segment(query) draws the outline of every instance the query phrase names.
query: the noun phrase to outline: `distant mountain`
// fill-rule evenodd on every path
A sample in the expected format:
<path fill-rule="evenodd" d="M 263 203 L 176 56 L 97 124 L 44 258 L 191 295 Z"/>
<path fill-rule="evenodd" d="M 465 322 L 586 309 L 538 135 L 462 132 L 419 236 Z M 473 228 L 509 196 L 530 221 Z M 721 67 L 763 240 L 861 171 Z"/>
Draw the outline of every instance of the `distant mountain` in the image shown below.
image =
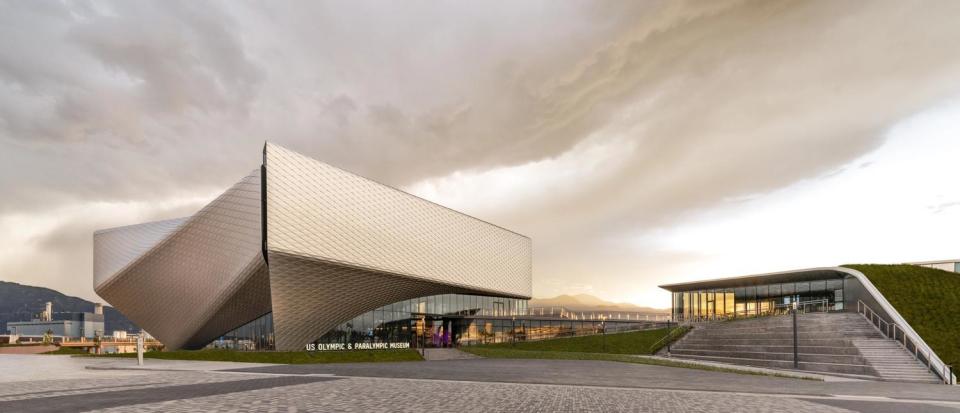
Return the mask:
<path fill-rule="evenodd" d="M 528 304 L 530 308 L 539 307 L 551 307 L 558 306 L 577 311 L 623 311 L 653 314 L 669 314 L 670 309 L 659 309 L 639 306 L 628 303 L 619 303 L 609 302 L 594 296 L 586 294 L 578 294 L 574 295 L 562 295 L 551 298 L 535 298 L 530 300 Z"/>
<path fill-rule="evenodd" d="M 0 281 L 0 334 L 7 334 L 6 326 L 7 322 L 16 321 L 29 321 L 44 310 L 45 302 L 52 302 L 54 313 L 61 312 L 94 312 L 94 303 L 77 297 L 67 296 L 57 291 L 47 288 L 22 285 L 17 283 Z M 140 329 L 114 308 L 104 305 L 105 334 L 111 334 L 115 330 L 122 330 L 130 332 L 136 332 Z"/>

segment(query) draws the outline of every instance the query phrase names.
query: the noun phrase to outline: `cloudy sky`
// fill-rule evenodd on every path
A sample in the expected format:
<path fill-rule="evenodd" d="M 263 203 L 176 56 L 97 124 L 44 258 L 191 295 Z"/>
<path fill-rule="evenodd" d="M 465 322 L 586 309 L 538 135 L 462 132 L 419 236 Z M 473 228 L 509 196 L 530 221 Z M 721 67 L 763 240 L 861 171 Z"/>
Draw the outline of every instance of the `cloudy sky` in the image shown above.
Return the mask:
<path fill-rule="evenodd" d="M 960 1 L 799 2 L 683 1 L 544 1 L 514 2 L 131 2 L 11 1 L 0 5 L 0 270 L 0 279 L 49 287 L 92 300 L 92 231 L 101 228 L 189 215 L 258 165 L 265 139 L 531 236 L 535 247 L 535 296 L 586 292 L 610 300 L 666 307 L 670 297 L 655 285 L 694 279 L 855 262 L 895 262 L 960 257 L 960 24 Z"/>

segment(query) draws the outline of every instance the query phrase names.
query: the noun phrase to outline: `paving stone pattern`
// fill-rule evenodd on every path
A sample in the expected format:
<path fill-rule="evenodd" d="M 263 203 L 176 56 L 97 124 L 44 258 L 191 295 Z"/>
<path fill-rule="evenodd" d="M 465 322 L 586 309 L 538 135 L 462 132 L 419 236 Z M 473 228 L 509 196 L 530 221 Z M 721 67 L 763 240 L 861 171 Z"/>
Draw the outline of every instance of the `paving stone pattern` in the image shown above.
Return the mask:
<path fill-rule="evenodd" d="M 101 411 L 108 412 L 186 412 L 209 411 L 251 412 L 359 411 L 392 412 L 456 411 L 461 412 L 613 412 L 620 411 L 643 412 L 681 411 L 690 412 L 740 411 L 845 412 L 849 410 L 788 398 L 778 397 L 638 389 L 601 388 L 595 387 L 492 383 L 370 378 L 347 378 L 338 380 L 265 389 L 156 403 L 117 407 Z"/>
<path fill-rule="evenodd" d="M 217 373 L 203 372 L 161 371 L 141 375 L 86 379 L 50 380 L 24 381 L 0 384 L 0 402 L 16 400 L 44 398 L 67 395 L 99 393 L 144 388 L 160 388 L 170 386 L 225 382 L 268 377 L 274 377 L 274 375 Z"/>

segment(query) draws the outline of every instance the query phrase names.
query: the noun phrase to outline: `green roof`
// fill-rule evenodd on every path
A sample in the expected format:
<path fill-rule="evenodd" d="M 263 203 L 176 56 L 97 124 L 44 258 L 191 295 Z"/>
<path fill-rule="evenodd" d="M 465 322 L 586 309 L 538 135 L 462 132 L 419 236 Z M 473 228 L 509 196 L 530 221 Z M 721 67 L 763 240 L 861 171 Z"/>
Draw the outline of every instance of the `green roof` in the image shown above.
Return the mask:
<path fill-rule="evenodd" d="M 905 264 L 893 265 L 858 264 L 842 266 L 860 271 L 867 277 L 910 325 L 945 363 L 953 366 L 955 370 L 960 370 L 960 274 L 942 270 Z"/>

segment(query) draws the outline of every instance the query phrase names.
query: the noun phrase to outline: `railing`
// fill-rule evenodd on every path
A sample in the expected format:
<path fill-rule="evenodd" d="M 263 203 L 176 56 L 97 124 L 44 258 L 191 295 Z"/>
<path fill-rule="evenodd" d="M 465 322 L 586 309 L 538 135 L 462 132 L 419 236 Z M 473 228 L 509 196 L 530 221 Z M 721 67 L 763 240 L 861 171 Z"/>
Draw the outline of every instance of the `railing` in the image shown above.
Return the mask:
<path fill-rule="evenodd" d="M 677 314 L 677 321 L 688 323 L 693 323 L 719 321 L 747 318 L 752 318 L 776 315 L 784 315 L 789 313 L 794 307 L 794 303 L 782 304 L 768 305 L 751 309 L 746 309 L 723 314 L 686 317 L 682 314 Z M 829 300 L 825 299 L 796 302 L 797 310 L 800 313 L 804 313 L 825 312 L 834 311 L 838 309 L 836 304 L 830 304 Z"/>
<path fill-rule="evenodd" d="M 654 354 L 669 343 L 672 343 L 681 337 L 693 327 L 687 326 L 678 326 L 673 328 L 662 338 L 650 346 L 649 351 L 650 354 Z"/>
<path fill-rule="evenodd" d="M 480 330 L 460 336 L 459 345 L 468 346 L 482 344 L 536 341 L 559 338 L 564 338 L 643 331 L 666 328 L 669 322 L 657 322 L 649 321 L 608 323 L 594 320 L 577 320 L 557 319 L 549 322 L 553 322 L 557 324 L 532 326 L 517 318 L 515 326 L 508 326 L 511 330 L 490 332 Z"/>
<path fill-rule="evenodd" d="M 575 320 L 581 320 L 588 321 L 592 320 L 599 321 L 666 321 L 670 319 L 670 314 L 653 314 L 623 311 L 573 311 L 561 306 L 553 307 L 539 307 L 529 308 L 524 315 L 531 316 L 554 317 Z"/>
<path fill-rule="evenodd" d="M 895 323 L 889 323 L 859 299 L 857 305 L 857 312 L 863 316 L 887 338 L 894 340 L 941 379 L 945 384 L 956 385 L 956 377 L 953 373 L 951 366 L 947 365 L 918 337 L 914 337 L 909 330 Z"/>
<path fill-rule="evenodd" d="M 822 299 L 818 300 L 802 301 L 797 302 L 795 307 L 794 303 L 784 304 L 777 304 L 775 310 L 775 314 L 786 314 L 790 312 L 790 310 L 796 308 L 798 313 L 807 313 L 832 311 L 834 308 L 827 299 Z"/>
<path fill-rule="evenodd" d="M 115 338 L 111 336 L 100 337 L 100 340 L 83 337 L 75 338 L 65 338 L 58 344 L 63 347 L 94 347 L 107 346 L 130 345 L 136 345 L 137 338 L 134 336 L 129 336 L 126 338 Z M 160 347 L 164 344 L 153 338 L 145 340 L 144 345 L 146 347 Z"/>

